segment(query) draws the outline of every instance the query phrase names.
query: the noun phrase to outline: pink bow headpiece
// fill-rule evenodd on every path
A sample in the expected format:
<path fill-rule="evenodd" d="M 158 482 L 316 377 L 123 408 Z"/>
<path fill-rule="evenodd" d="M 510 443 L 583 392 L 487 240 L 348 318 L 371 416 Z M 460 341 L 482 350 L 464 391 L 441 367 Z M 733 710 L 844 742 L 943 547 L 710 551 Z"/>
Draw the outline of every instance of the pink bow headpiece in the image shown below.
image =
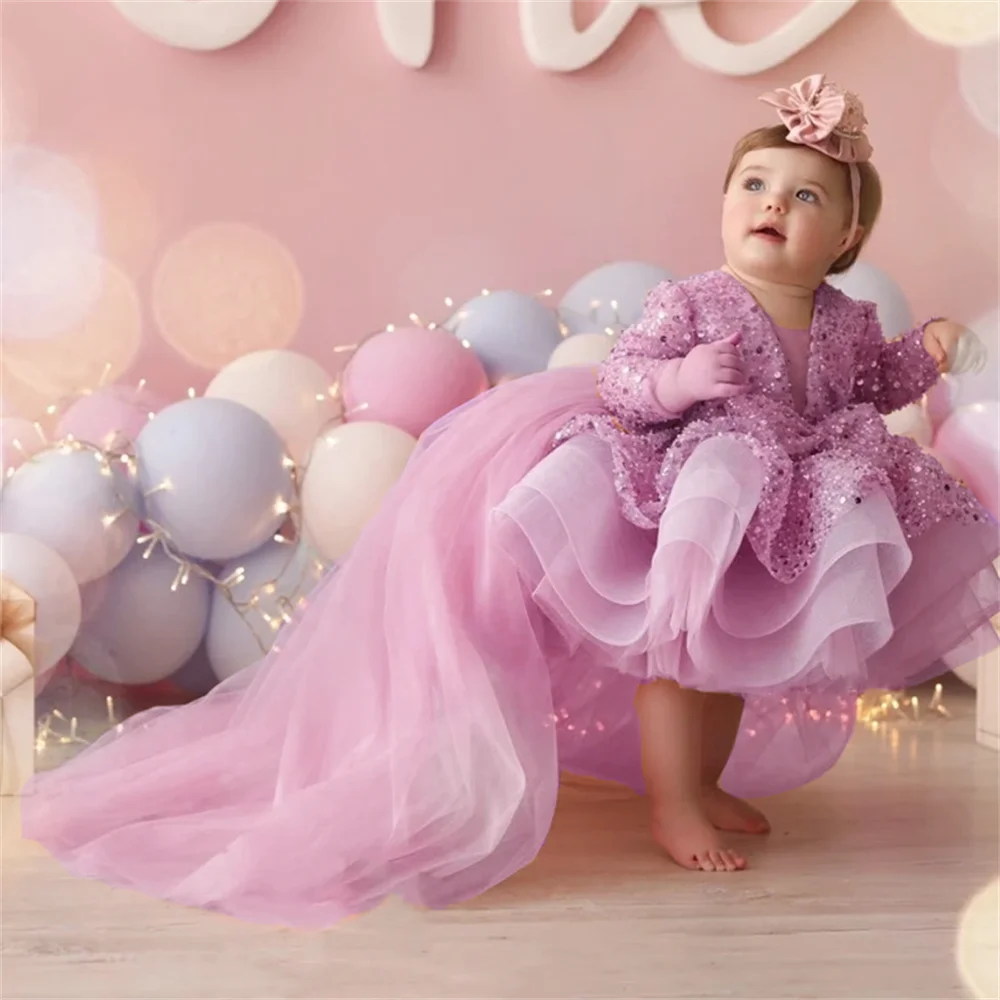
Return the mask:
<path fill-rule="evenodd" d="M 776 108 L 782 122 L 788 130 L 788 140 L 814 149 L 836 160 L 849 165 L 852 191 L 852 223 L 848 239 L 852 239 L 857 227 L 860 204 L 860 175 L 856 164 L 870 160 L 873 148 L 865 133 L 867 122 L 862 103 L 857 96 L 825 81 L 824 74 L 814 74 L 788 88 L 782 88 L 762 95 L 760 100 Z"/>

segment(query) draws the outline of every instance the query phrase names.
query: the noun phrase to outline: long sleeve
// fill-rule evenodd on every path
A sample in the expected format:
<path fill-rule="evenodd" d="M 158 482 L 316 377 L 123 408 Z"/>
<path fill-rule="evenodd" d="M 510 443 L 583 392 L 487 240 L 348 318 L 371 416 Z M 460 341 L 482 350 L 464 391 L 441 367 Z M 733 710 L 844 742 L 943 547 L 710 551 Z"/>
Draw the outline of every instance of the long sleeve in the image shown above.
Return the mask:
<path fill-rule="evenodd" d="M 624 423 L 631 425 L 662 424 L 678 416 L 665 409 L 656 396 L 656 383 L 670 361 L 684 357 L 696 343 L 691 305 L 682 287 L 672 283 L 661 283 L 647 295 L 642 315 L 636 323 L 625 330 L 598 373 L 598 389 L 608 409 Z"/>
<path fill-rule="evenodd" d="M 855 370 L 853 401 L 857 403 L 872 403 L 881 414 L 888 414 L 917 401 L 937 381 L 939 374 L 935 362 L 923 346 L 924 324 L 897 339 L 890 341 L 884 339 L 874 303 L 863 303 L 867 314 L 862 347 Z"/>

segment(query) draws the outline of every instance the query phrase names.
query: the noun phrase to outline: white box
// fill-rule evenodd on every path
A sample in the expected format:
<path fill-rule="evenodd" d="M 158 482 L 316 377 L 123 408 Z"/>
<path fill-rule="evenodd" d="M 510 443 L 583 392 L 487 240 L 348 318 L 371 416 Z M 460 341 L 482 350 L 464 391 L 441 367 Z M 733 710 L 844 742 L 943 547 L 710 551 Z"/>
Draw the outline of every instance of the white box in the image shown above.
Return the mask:
<path fill-rule="evenodd" d="M 35 736 L 35 685 L 28 659 L 12 643 L 4 641 L 0 645 L 0 675 L 12 688 L 1 696 L 0 705 L 0 796 L 18 796 L 34 772 Z"/>

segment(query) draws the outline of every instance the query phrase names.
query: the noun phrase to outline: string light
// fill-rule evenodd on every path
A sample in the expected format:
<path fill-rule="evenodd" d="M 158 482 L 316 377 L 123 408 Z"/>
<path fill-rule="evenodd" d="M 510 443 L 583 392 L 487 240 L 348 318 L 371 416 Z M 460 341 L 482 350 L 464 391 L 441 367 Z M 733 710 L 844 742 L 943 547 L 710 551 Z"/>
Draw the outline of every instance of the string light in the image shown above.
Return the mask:
<path fill-rule="evenodd" d="M 937 683 L 926 706 L 922 707 L 919 697 L 902 691 L 878 690 L 870 691 L 857 699 L 856 720 L 876 732 L 887 723 L 896 722 L 920 722 L 922 716 L 927 717 L 936 716 L 950 719 L 951 715 L 944 703 L 942 683 Z"/>

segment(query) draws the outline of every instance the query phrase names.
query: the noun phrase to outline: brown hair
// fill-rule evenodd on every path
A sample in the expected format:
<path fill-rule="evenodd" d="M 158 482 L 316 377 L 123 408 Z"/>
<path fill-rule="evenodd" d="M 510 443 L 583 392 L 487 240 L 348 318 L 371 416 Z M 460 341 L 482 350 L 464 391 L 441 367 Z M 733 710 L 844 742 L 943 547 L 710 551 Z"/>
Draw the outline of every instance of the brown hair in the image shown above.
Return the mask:
<path fill-rule="evenodd" d="M 855 262 L 870 236 L 880 213 L 882 202 L 882 189 L 880 177 L 871 162 L 859 163 L 860 183 L 859 225 L 862 229 L 862 236 L 856 245 L 836 260 L 829 269 L 829 274 L 839 274 L 849 269 Z M 788 132 L 784 125 L 774 125 L 755 130 L 742 137 L 735 145 L 730 163 L 725 176 L 724 191 L 728 190 L 733 174 L 744 156 L 748 153 L 757 150 L 776 148 L 804 148 L 787 140 Z M 849 166 L 842 163 L 846 181 L 850 190 Z"/>

